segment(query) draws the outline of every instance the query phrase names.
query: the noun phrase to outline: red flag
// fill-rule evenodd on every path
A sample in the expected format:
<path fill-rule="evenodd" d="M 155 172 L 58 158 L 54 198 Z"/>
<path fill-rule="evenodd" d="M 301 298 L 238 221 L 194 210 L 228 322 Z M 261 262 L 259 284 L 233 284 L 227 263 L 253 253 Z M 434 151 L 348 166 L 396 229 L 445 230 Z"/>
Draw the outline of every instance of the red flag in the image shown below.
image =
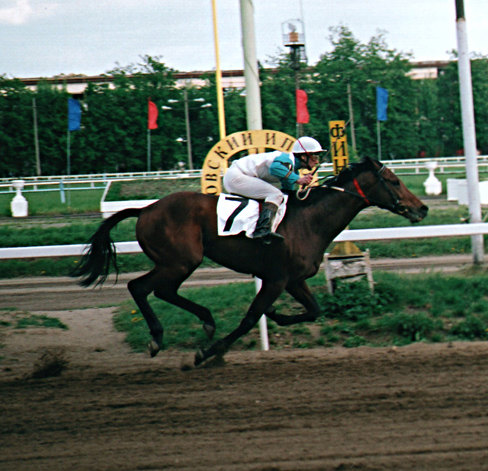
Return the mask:
<path fill-rule="evenodd" d="M 150 130 L 159 128 L 158 127 L 157 121 L 158 115 L 158 109 L 155 103 L 150 100 L 148 100 L 148 129 Z"/>
<path fill-rule="evenodd" d="M 306 92 L 304 90 L 296 89 L 296 122 L 300 124 L 304 124 L 309 123 L 309 115 L 307 107 L 307 102 L 308 100 Z"/>

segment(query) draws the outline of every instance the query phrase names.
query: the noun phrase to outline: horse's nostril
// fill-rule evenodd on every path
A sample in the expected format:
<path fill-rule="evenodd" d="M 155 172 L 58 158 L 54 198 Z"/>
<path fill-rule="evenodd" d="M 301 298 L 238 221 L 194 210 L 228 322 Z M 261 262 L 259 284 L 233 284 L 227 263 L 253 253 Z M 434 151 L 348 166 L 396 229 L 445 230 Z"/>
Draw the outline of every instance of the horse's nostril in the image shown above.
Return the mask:
<path fill-rule="evenodd" d="M 424 216 L 422 217 L 426 217 L 428 213 L 429 208 L 425 205 L 423 205 L 420 209 L 420 213 Z"/>

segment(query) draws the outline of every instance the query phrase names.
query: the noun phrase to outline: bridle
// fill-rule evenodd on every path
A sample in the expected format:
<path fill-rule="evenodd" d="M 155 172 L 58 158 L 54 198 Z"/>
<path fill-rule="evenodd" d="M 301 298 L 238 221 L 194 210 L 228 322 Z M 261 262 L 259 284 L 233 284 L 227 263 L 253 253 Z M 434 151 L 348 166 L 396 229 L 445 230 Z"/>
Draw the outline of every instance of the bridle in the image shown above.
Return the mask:
<path fill-rule="evenodd" d="M 375 171 L 377 177 L 379 182 L 390 196 L 393 203 L 383 203 L 370 198 L 366 195 L 355 176 L 352 181 L 356 191 L 352 191 L 345 188 L 333 185 L 326 181 L 331 178 L 328 177 L 317 187 L 330 189 L 352 195 L 364 201 L 367 206 L 377 206 L 381 208 L 386 209 L 398 214 L 403 214 L 407 211 L 398 198 L 389 187 L 382 174 L 383 174 L 387 167 L 383 163 L 380 168 Z M 296 195 L 299 200 L 304 200 L 308 197 L 310 192 L 313 187 L 309 187 L 304 190 L 298 190 Z"/>

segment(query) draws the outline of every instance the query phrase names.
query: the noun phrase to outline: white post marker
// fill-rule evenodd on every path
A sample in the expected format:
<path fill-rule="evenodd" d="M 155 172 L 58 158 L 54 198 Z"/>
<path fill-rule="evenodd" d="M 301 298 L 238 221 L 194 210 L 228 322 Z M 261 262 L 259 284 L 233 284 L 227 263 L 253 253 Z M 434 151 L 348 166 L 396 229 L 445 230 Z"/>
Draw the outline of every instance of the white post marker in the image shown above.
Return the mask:
<path fill-rule="evenodd" d="M 436 196 L 442 194 L 442 184 L 440 180 L 438 180 L 434 173 L 438 165 L 436 161 L 430 161 L 425 164 L 425 167 L 429 170 L 429 174 L 428 178 L 424 181 L 423 186 L 424 184 L 426 195 L 434 195 Z"/>
<path fill-rule="evenodd" d="M 25 182 L 22 180 L 12 180 L 12 185 L 16 191 L 16 195 L 11 202 L 11 212 L 13 217 L 28 217 L 28 203 L 24 196 L 22 195 L 21 191 L 24 187 Z"/>

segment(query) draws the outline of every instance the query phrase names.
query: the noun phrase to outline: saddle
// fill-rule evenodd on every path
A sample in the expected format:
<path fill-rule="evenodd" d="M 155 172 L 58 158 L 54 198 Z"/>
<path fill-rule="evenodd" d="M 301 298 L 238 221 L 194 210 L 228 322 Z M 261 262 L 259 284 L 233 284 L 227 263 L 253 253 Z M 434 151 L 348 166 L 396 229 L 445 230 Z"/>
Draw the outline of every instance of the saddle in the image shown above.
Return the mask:
<path fill-rule="evenodd" d="M 259 215 L 261 201 L 256 200 L 237 195 L 220 193 L 217 205 L 218 236 L 230 236 L 245 232 L 247 237 L 252 238 Z M 284 195 L 284 200 L 278 209 L 272 228 L 274 233 L 285 215 L 288 195 Z"/>

